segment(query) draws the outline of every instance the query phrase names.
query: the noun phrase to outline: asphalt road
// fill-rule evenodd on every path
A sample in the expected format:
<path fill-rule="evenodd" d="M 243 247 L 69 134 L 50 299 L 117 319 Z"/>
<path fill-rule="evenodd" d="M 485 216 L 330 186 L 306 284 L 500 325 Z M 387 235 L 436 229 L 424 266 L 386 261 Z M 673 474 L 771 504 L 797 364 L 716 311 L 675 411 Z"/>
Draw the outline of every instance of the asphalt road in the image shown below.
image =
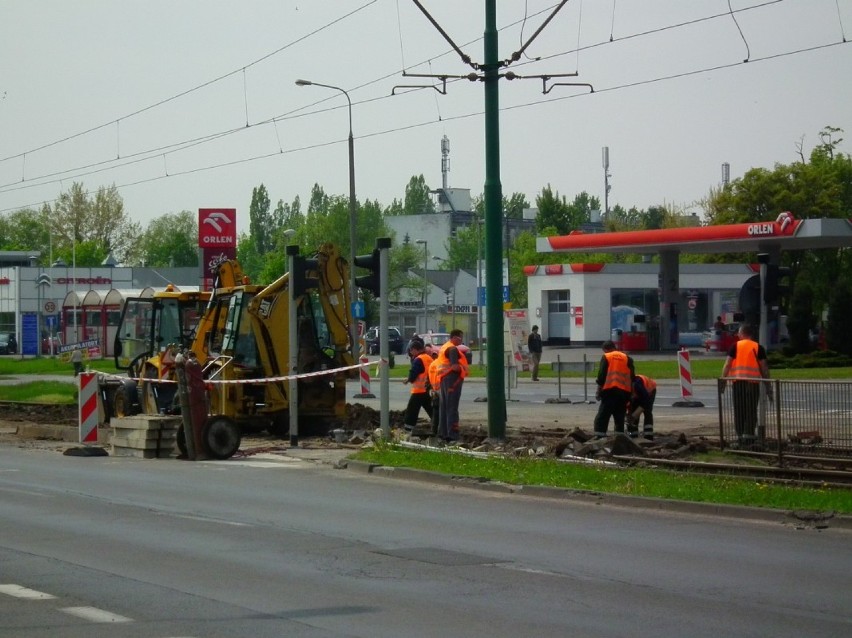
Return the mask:
<path fill-rule="evenodd" d="M 796 529 L 783 525 L 661 513 L 383 479 L 273 455 L 217 462 L 148 461 L 111 457 L 83 458 L 62 456 L 52 451 L 0 448 L 0 635 L 34 638 L 219 636 L 650 636 L 846 636 L 852 631 L 849 531 Z"/>

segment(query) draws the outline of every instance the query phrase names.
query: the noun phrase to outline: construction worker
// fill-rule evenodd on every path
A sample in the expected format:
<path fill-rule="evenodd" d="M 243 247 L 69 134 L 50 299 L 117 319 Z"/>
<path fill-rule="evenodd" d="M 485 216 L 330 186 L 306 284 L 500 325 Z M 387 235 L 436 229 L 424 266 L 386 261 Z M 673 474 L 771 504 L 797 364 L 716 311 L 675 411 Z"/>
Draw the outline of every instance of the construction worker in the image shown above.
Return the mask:
<path fill-rule="evenodd" d="M 466 358 L 459 348 L 463 338 L 463 332 L 459 329 L 455 329 L 450 332 L 450 338 L 441 348 L 436 359 L 437 366 L 436 375 L 440 382 L 440 403 L 438 431 L 438 436 L 447 441 L 459 440 L 459 405 L 463 382 L 468 374 L 468 363 Z"/>
<path fill-rule="evenodd" d="M 596 381 L 598 388 L 596 392 L 596 399 L 600 401 L 599 409 L 594 421 L 594 434 L 596 438 L 606 438 L 609 420 L 613 419 L 616 433 L 624 433 L 624 424 L 626 413 L 626 407 L 629 403 L 632 392 L 632 385 L 635 375 L 633 359 L 625 353 L 616 350 L 615 344 L 609 339 L 602 344 L 603 355 L 600 362 L 599 370 Z"/>
<path fill-rule="evenodd" d="M 428 378 L 430 387 L 432 411 L 431 416 L 431 436 L 436 437 L 438 433 L 440 414 L 440 386 L 439 365 L 437 359 L 433 359 L 428 368 Z"/>
<path fill-rule="evenodd" d="M 639 417 L 643 415 L 643 436 L 647 439 L 653 439 L 653 406 L 655 401 L 657 384 L 653 379 L 644 375 L 636 374 L 633 383 L 633 390 L 628 408 L 627 419 L 628 435 L 635 438 L 638 434 Z"/>
<path fill-rule="evenodd" d="M 428 416 L 432 419 L 432 406 L 431 399 L 428 389 L 428 370 L 433 361 L 432 357 L 426 353 L 423 341 L 418 339 L 412 339 L 409 345 L 409 355 L 411 359 L 411 367 L 407 378 L 403 380 L 403 384 L 411 384 L 410 397 L 404 415 L 404 430 L 411 431 L 415 428 L 421 408 L 425 410 Z"/>
<path fill-rule="evenodd" d="M 737 444 L 741 446 L 751 446 L 754 442 L 757 423 L 757 414 L 760 395 L 760 380 L 770 378 L 765 348 L 753 340 L 754 331 L 751 325 L 744 323 L 739 328 L 739 339 L 729 350 L 722 372 L 723 379 L 721 388 L 724 392 L 727 377 L 733 379 L 733 402 L 735 431 L 738 439 Z M 772 386 L 766 383 L 767 397 L 772 400 Z"/>

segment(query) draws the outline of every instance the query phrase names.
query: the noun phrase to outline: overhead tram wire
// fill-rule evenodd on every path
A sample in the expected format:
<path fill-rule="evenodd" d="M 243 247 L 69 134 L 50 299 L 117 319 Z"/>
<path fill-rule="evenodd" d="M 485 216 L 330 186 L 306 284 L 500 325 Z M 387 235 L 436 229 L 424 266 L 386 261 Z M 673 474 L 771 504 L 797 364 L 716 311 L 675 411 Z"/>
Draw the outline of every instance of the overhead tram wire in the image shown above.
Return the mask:
<path fill-rule="evenodd" d="M 733 68 L 747 64 L 752 65 L 777 59 L 832 48 L 850 43 L 845 40 L 756 58 L 747 62 L 737 62 L 664 76 L 602 88 L 595 88 L 595 94 L 605 93 L 722 70 Z M 143 179 L 118 185 L 118 189 L 130 187 L 171 177 L 175 177 L 222 168 L 304 151 L 311 150 L 346 142 L 342 139 L 284 150 L 231 161 Z M 501 112 L 511 111 L 564 100 L 586 97 L 590 93 L 579 93 L 566 96 L 548 98 L 500 108 Z M 357 139 L 367 139 L 433 125 L 439 122 L 430 120 L 360 135 Z M 39 206 L 57 201 L 59 197 L 47 200 L 43 199 L 22 206 L 0 209 L 0 213 L 4 213 Z M 444 118 L 439 123 L 444 123 L 482 116 L 484 112 L 481 110 Z M 293 117 L 303 117 L 309 113 Z M 86 191 L 89 195 L 95 191 Z"/>
<path fill-rule="evenodd" d="M 312 31 L 253 61 L 236 69 L 191 88 L 136 110 L 118 118 L 40 146 L 12 155 L 0 158 L 0 162 L 11 160 L 49 148 L 94 132 L 119 122 L 141 114 L 197 91 L 237 74 L 304 41 L 376 3 L 379 0 L 368 0 L 366 3 Z"/>
<path fill-rule="evenodd" d="M 666 76 L 615 86 L 603 89 L 596 89 L 596 92 L 608 92 L 681 77 L 734 67 L 742 63 L 727 64 Z M 157 176 L 123 184 L 126 187 L 170 177 L 219 168 L 236 164 L 267 158 L 276 154 L 263 154 L 241 160 L 192 169 L 178 173 Z M 235 128 L 194 139 L 186 142 L 187 145 L 170 152 L 175 153 L 235 133 L 246 131 L 245 127 L 240 127 Z M 336 109 L 337 107 L 304 113 L 297 113 L 307 107 L 299 108 L 252 125 L 254 127 L 270 123 L 276 124 L 276 135 L 278 121 L 303 117 Z M 693 24 L 700 22 L 730 15 L 723 13 L 686 22 L 625 36 L 617 40 L 625 40 L 657 33 L 663 31 Z M 74 178 L 83 177 L 136 163 L 146 161 L 161 155 L 166 159 L 161 149 L 140 152 L 135 155 L 147 155 L 140 159 L 100 170 L 77 174 Z M 766 61 L 774 58 L 803 53 L 833 46 L 841 42 L 837 42 L 764 57 L 756 59 L 752 62 Z M 435 123 L 431 121 L 426 121 L 366 135 L 360 135 L 359 138 L 364 138 L 377 136 L 429 125 Z M 504 111 L 547 103 L 558 100 L 571 99 L 579 95 L 571 95 L 538 100 L 520 105 L 500 108 Z M 393 76 L 398 72 L 395 71 L 379 78 L 359 85 L 351 90 L 357 90 Z M 15 182 L 6 186 L 0 186 L 0 193 L 24 189 L 20 182 Z M 329 142 L 306 147 L 302 149 L 281 150 L 279 145 L 279 154 L 287 153 L 330 145 L 339 142 Z M 440 121 L 451 121 L 463 119 L 477 115 L 476 113 L 464 114 L 448 118 L 441 117 L 439 112 Z M 779 3 L 784 0 L 771 0 L 762 4 L 738 10 L 743 11 L 755 8 L 759 8 Z M 360 101 L 356 104 L 363 104 L 386 99 L 392 96 L 388 95 Z M 26 186 L 28 188 L 43 186 L 62 181 L 59 179 Z M 548 56 L 541 59 L 550 59 L 575 52 L 570 50 Z M 26 206 L 38 205 L 44 203 L 57 201 L 54 199 L 40 201 Z M 605 42 L 585 46 L 583 49 L 590 49 L 607 43 Z M 0 208 L 1 212 L 17 210 L 22 207 Z M 326 101 L 331 98 L 325 98 L 310 105 L 312 106 Z M 69 169 L 52 175 L 58 175 L 73 171 Z M 115 160 L 108 160 L 95 165 L 115 162 Z M 482 38 L 477 38 L 471 42 L 475 42 Z M 461 46 L 469 46 L 468 42 Z M 448 55 L 454 51 L 446 51 Z M 521 21 L 515 21 L 513 25 Z M 184 142 L 172 145 L 176 146 Z M 842 43 L 846 42 L 845 37 Z"/>
<path fill-rule="evenodd" d="M 169 154 L 174 153 L 236 133 L 240 133 L 254 126 L 258 126 L 272 122 L 276 127 L 277 136 L 277 122 L 288 119 L 291 115 L 311 106 L 331 100 L 333 96 L 315 101 L 309 105 L 256 123 L 250 126 L 240 126 L 153 149 L 143 151 L 127 156 L 131 158 L 137 157 L 142 158 L 134 161 L 115 164 L 114 169 L 146 161 L 152 156 L 160 156 L 167 149 L 179 147 L 166 152 Z M 117 158 L 76 167 L 27 179 L 22 173 L 22 180 L 0 185 L 0 193 L 14 191 L 48 185 L 54 183 L 59 180 L 43 181 L 46 177 L 55 177 L 97 166 L 116 163 Z M 248 68 L 276 54 L 339 21 L 368 6 L 369 3 L 344 16 L 272 52 L 237 70 L 160 102 L 135 112 L 131 115 L 141 113 L 156 106 L 177 98 Z M 616 41 L 626 40 L 653 34 L 664 31 L 691 25 L 704 21 L 729 16 L 727 12 L 684 22 L 618 38 Z M 501 27 L 501 31 L 523 23 L 529 18 L 538 16 L 552 9 L 556 5 L 552 5 L 535 13 Z M 396 70 L 379 78 L 366 82 L 351 89 L 352 91 L 360 89 L 397 75 L 400 71 Z M 548 60 L 575 52 L 579 54 L 580 48 L 537 58 L 530 61 Z M 737 12 L 760 8 L 779 3 L 784 0 L 771 0 L 762 4 L 735 10 Z M 413 69 L 423 64 L 431 65 L 433 60 L 455 52 L 450 49 L 442 54 L 433 57 L 412 66 Z M 22 156 L 26 160 L 26 153 L 36 151 L 46 147 L 40 147 L 31 151 L 1 159 L 0 162 Z M 607 41 L 581 47 L 583 50 L 590 49 L 607 44 Z M 98 170 L 93 172 L 79 173 L 74 177 L 84 177 L 91 174 L 96 174 L 104 171 Z M 481 40 L 481 36 L 463 44 L 462 47 L 467 47 Z M 381 99 L 385 99 L 392 96 L 382 96 L 371 100 L 366 100 L 356 103 L 361 104 Z M 113 124 L 109 123 L 89 130 L 88 132 Z M 518 66 L 531 63 L 522 61 Z M 321 110 L 306 114 L 326 112 Z M 459 80 L 449 79 L 450 84 Z M 77 136 L 73 136 L 64 139 L 72 139 Z M 37 184 L 27 184 L 33 181 Z M 118 124 L 119 120 L 114 122 Z"/>
<path fill-rule="evenodd" d="M 735 62 L 669 75 L 608 87 L 595 89 L 595 94 L 616 91 L 722 70 L 729 69 L 746 64 L 752 65 L 777 59 L 831 48 L 850 43 L 845 40 L 770 55 L 744 62 Z M 176 177 L 238 165 L 288 154 L 311 150 L 345 142 L 343 139 L 284 150 L 222 163 L 199 167 L 165 175 L 160 175 L 117 185 L 118 189 L 154 182 L 171 177 Z M 380 131 L 359 135 L 357 139 L 366 139 L 434 125 L 439 122 L 433 120 L 423 121 Z M 549 98 L 500 108 L 501 112 L 533 107 L 558 101 L 586 97 L 589 93 L 576 94 Z M 25 205 L 0 209 L 0 213 L 4 213 L 38 206 L 58 201 L 59 197 L 51 199 L 42 199 Z M 439 123 L 452 122 L 475 117 L 482 117 L 483 110 L 442 118 Z M 88 195 L 95 191 L 87 191 Z"/>

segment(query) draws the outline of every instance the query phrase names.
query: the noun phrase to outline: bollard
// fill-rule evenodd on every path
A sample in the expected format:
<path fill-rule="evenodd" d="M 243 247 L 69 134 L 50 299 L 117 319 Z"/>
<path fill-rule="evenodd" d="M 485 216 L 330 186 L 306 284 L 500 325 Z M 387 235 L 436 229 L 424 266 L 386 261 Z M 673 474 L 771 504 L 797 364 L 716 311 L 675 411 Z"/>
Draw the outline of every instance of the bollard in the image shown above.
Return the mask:
<path fill-rule="evenodd" d="M 677 353 L 682 400 L 673 402 L 673 407 L 704 407 L 704 404 L 699 401 L 693 399 L 691 367 L 690 364 L 689 351 L 684 347 Z"/>
<path fill-rule="evenodd" d="M 362 365 L 360 369 L 361 393 L 354 395 L 354 398 L 376 398 L 374 394 L 371 393 L 370 388 L 369 359 L 365 356 L 360 356 L 360 362 Z M 380 371 L 380 373 L 387 374 L 387 371 Z M 380 362 L 379 366 L 381 367 L 382 363 Z"/>
<path fill-rule="evenodd" d="M 78 398 L 79 432 L 80 443 L 98 443 L 98 402 L 99 398 L 97 378 L 97 374 L 89 371 L 78 374 Z"/>

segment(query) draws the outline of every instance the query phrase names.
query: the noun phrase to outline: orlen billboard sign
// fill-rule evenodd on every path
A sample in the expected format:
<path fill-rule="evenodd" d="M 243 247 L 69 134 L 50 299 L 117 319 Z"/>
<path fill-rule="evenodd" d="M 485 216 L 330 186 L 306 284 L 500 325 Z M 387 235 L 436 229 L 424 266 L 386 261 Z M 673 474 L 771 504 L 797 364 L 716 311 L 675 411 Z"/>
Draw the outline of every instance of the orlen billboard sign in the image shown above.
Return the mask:
<path fill-rule="evenodd" d="M 236 209 L 216 209 L 204 208 L 199 210 L 198 226 L 199 230 L 199 248 L 231 248 L 236 247 Z"/>

